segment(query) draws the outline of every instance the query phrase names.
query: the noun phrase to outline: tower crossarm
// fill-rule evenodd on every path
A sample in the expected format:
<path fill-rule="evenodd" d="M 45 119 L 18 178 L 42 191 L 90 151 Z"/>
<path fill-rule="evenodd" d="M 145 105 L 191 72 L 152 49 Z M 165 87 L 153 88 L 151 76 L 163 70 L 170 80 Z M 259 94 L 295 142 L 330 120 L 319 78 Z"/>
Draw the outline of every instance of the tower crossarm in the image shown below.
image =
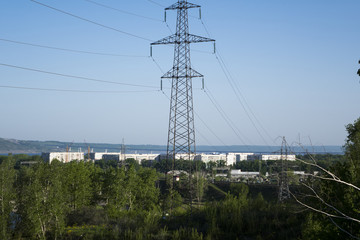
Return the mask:
<path fill-rule="evenodd" d="M 172 35 L 167 37 L 166 37 L 158 41 L 151 43 L 151 45 L 155 45 L 174 44 L 191 43 L 210 42 L 215 42 L 215 40 L 213 39 L 208 38 L 195 35 L 191 34 L 189 34 L 183 39 L 182 39 L 178 36 L 175 34 Z"/>
<path fill-rule="evenodd" d="M 178 73 L 177 69 L 173 67 L 173 68 L 163 75 L 161 78 L 171 78 L 169 79 L 176 78 L 191 78 L 200 77 L 204 77 L 204 76 L 195 70 L 191 68 L 189 68 L 186 72 L 186 74 L 182 76 L 183 75 L 178 75 Z"/>
<path fill-rule="evenodd" d="M 198 8 L 202 7 L 199 5 L 195 5 L 197 4 L 190 3 L 186 1 L 182 1 L 178 2 L 174 4 L 167 8 L 164 9 L 166 10 L 170 10 L 185 9 L 194 8 Z"/>

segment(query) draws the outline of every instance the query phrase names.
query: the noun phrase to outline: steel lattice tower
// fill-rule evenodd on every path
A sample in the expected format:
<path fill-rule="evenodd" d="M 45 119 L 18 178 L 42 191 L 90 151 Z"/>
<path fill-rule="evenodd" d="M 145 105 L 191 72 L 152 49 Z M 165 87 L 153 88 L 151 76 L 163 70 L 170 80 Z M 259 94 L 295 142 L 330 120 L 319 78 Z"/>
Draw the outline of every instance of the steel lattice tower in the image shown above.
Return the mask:
<path fill-rule="evenodd" d="M 282 202 L 290 198 L 290 194 L 288 176 L 287 172 L 288 170 L 288 162 L 287 160 L 288 156 L 288 152 L 287 143 L 285 137 L 283 137 L 283 139 L 281 151 L 281 170 L 279 182 L 279 193 L 278 198 L 279 202 Z M 284 151 L 284 147 L 285 149 L 285 154 Z"/>
<path fill-rule="evenodd" d="M 192 78 L 199 77 L 204 77 L 200 73 L 191 68 L 190 53 L 190 43 L 209 42 L 214 42 L 215 40 L 194 35 L 189 33 L 188 16 L 188 9 L 193 8 L 200 8 L 200 6 L 187 2 L 187 0 L 178 0 L 178 2 L 165 9 L 165 15 L 167 10 L 177 10 L 177 14 L 176 33 L 151 44 L 151 45 L 174 44 L 174 55 L 173 68 L 162 76 L 162 78 L 168 78 L 172 79 L 171 95 L 170 102 L 169 128 L 168 132 L 167 153 L 168 159 L 175 159 L 176 154 L 187 154 L 188 158 L 187 160 L 193 160 L 196 151 L 194 121 L 193 99 L 192 82 Z"/>

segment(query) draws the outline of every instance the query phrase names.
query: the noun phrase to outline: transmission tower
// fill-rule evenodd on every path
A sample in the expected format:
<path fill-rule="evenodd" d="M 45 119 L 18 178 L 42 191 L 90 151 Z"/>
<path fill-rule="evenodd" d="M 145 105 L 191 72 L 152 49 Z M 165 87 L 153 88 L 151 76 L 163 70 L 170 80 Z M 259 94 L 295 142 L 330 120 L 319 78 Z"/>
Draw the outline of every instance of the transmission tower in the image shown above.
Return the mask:
<path fill-rule="evenodd" d="M 288 154 L 288 150 L 287 143 L 285 137 L 283 137 L 281 152 L 281 172 L 279 178 L 279 193 L 278 198 L 279 202 L 282 202 L 290 198 L 290 193 L 289 189 L 288 176 L 287 172 L 288 170 L 288 160 L 287 162 Z"/>
<path fill-rule="evenodd" d="M 174 44 L 174 55 L 173 68 L 163 75 L 162 79 L 167 78 L 172 79 L 172 83 L 170 103 L 169 128 L 168 131 L 167 154 L 168 159 L 172 159 L 174 161 L 177 154 L 187 154 L 186 160 L 193 160 L 196 152 L 193 103 L 192 78 L 199 77 L 203 77 L 203 75 L 191 68 L 190 53 L 190 43 L 209 42 L 216 42 L 212 39 L 198 36 L 189 33 L 188 14 L 188 9 L 195 8 L 200 8 L 200 6 L 187 2 L 187 0 L 178 0 L 178 2 L 165 9 L 165 21 L 166 19 L 166 10 L 177 10 L 177 14 L 176 33 L 153 43 L 150 45 Z"/>
<path fill-rule="evenodd" d="M 125 152 L 126 150 L 124 138 L 122 139 L 121 150 L 121 154 L 120 161 L 125 161 L 126 159 Z"/>

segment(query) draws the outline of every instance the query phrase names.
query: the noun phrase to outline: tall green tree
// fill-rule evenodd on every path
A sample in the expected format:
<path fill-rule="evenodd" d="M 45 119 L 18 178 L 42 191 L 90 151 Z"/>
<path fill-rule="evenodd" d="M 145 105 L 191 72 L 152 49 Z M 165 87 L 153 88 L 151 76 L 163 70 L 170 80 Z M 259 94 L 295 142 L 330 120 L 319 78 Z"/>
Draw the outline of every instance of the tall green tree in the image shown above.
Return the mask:
<path fill-rule="evenodd" d="M 329 169 L 325 169 L 316 164 L 309 164 L 315 166 L 322 171 L 321 175 L 315 177 L 316 181 L 309 184 L 304 184 L 308 191 L 307 196 L 311 196 L 310 200 L 296 200 L 302 205 L 317 213 L 308 217 L 305 225 L 304 234 L 308 239 L 319 239 L 313 236 L 332 236 L 332 239 L 352 238 L 356 239 L 360 239 L 360 117 L 352 124 L 347 125 L 346 128 L 348 135 L 344 148 L 347 161 L 334 163 Z M 317 226 L 316 228 L 311 226 Z"/>
<path fill-rule="evenodd" d="M 91 171 L 92 163 L 87 163 L 83 161 L 72 161 L 72 162 L 65 164 L 65 182 L 67 190 L 68 198 L 67 200 L 72 210 L 76 210 L 84 206 L 89 206 L 91 202 L 92 195 L 92 191 L 91 184 L 92 186 L 91 177 Z"/>
<path fill-rule="evenodd" d="M 158 204 L 159 198 L 159 190 L 156 186 L 157 176 L 156 171 L 153 169 L 139 167 L 137 172 L 132 164 L 126 171 L 124 168 L 109 168 L 105 174 L 104 189 L 104 194 L 107 200 L 107 210 L 110 216 L 116 218 L 120 217 L 125 212 L 131 212 L 135 211 L 139 213 L 145 211 L 147 212 L 155 209 Z"/>
<path fill-rule="evenodd" d="M 195 187 L 195 196 L 198 203 L 200 203 L 202 200 L 208 187 L 208 180 L 207 182 L 206 176 L 204 172 L 196 172 L 194 177 L 192 180 Z"/>
<path fill-rule="evenodd" d="M 1 239 L 9 239 L 11 231 L 10 231 L 9 227 L 11 223 L 11 214 L 14 208 L 15 204 L 16 193 L 14 187 L 15 176 L 15 172 L 14 168 L 15 162 L 11 154 L 8 157 L 4 159 L 0 165 L 0 212 L 1 210 L 0 219 L 0 233 Z"/>
<path fill-rule="evenodd" d="M 19 179 L 19 190 L 18 194 L 19 202 L 19 207 L 18 212 L 21 217 L 20 231 L 26 236 L 30 238 L 46 239 L 50 237 L 56 239 L 61 236 L 65 227 L 65 218 L 68 208 L 66 202 L 66 190 L 63 184 L 63 179 L 64 173 L 62 168 L 63 164 L 55 161 L 52 164 L 40 163 L 31 168 L 26 168 L 22 169 Z"/>
<path fill-rule="evenodd" d="M 125 210 L 125 197 L 124 192 L 126 188 L 125 183 L 125 172 L 124 168 L 108 168 L 106 174 L 105 173 L 104 188 L 103 186 L 105 198 L 107 202 L 106 208 L 108 215 L 112 218 L 119 218 Z"/>
<path fill-rule="evenodd" d="M 144 168 L 140 168 L 137 173 L 138 177 L 137 178 L 137 185 L 136 202 L 135 204 L 137 209 L 142 209 L 148 211 L 152 210 L 153 209 L 158 205 L 160 192 L 156 185 L 158 178 L 156 171 L 154 169 Z"/>

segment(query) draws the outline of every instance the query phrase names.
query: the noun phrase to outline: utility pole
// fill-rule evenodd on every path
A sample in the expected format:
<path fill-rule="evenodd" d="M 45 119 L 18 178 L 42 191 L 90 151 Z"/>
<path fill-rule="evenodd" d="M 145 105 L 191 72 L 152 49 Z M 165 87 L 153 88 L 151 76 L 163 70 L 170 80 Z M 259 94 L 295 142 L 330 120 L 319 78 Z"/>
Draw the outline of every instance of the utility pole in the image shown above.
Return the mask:
<path fill-rule="evenodd" d="M 282 202 L 290 198 L 290 194 L 288 178 L 288 173 L 287 175 L 288 167 L 288 162 L 287 160 L 288 156 L 288 152 L 287 143 L 285 137 L 283 137 L 281 152 L 281 172 L 279 178 L 279 190 L 278 201 L 281 202 Z M 285 152 L 284 150 L 285 148 Z"/>

